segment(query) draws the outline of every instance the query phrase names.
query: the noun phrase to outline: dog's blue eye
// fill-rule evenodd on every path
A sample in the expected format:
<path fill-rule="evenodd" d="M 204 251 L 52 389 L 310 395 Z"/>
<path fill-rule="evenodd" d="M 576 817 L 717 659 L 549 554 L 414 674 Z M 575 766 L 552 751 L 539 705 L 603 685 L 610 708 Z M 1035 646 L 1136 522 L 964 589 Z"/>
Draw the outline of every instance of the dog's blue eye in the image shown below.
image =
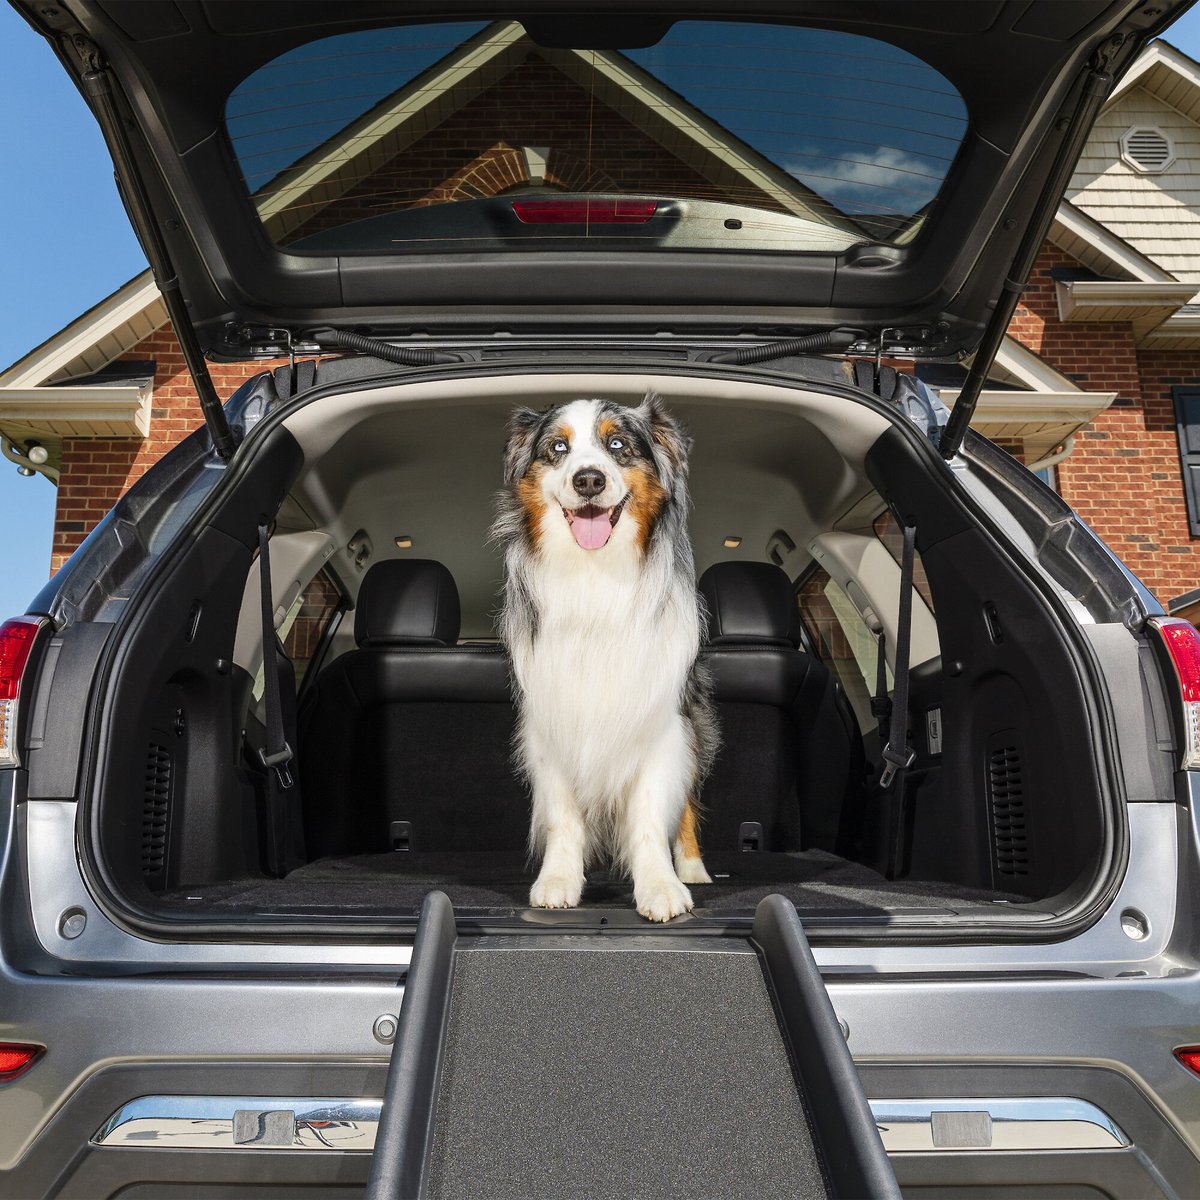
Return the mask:
<path fill-rule="evenodd" d="M 608 448 L 613 451 L 619 451 L 625 448 L 625 443 L 620 437 L 609 437 L 608 444 Z"/>
<path fill-rule="evenodd" d="M 553 452 L 560 454 L 568 452 L 568 445 L 566 441 L 562 439 L 558 439 L 553 442 L 552 448 Z"/>

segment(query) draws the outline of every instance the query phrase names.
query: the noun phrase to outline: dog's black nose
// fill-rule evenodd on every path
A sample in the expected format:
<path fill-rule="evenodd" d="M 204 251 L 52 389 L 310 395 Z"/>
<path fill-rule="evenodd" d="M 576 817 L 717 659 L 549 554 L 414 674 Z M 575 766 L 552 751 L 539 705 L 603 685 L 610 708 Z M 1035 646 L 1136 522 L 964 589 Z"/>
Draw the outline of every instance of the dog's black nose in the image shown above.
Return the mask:
<path fill-rule="evenodd" d="M 600 494 L 607 484 L 604 475 L 600 470 L 593 468 L 585 468 L 578 471 L 573 477 L 573 486 L 577 493 L 584 497 L 590 497 Z"/>

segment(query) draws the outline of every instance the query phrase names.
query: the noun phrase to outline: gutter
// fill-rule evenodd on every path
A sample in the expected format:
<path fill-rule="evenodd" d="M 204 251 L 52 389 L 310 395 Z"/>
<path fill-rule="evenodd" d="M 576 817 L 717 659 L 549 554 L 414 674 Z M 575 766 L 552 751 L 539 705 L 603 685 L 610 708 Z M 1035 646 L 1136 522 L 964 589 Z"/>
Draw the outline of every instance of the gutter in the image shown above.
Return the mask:
<path fill-rule="evenodd" d="M 1112 322 L 1130 322 L 1139 342 L 1193 299 L 1196 285 L 1181 282 L 1085 280 L 1067 281 L 1056 281 L 1056 294 L 1059 316 L 1064 323 L 1087 321 Z"/>
<path fill-rule="evenodd" d="M 1033 463 L 1025 464 L 1028 470 L 1035 472 L 1056 466 L 1070 456 L 1075 446 L 1076 435 L 1072 433 L 1065 440 L 1057 451 Z"/>
<path fill-rule="evenodd" d="M 105 437 L 145 439 L 150 429 L 150 388 L 136 385 L 84 385 L 80 386 L 0 387 L 0 422 L 38 430 L 41 436 L 58 437 Z"/>

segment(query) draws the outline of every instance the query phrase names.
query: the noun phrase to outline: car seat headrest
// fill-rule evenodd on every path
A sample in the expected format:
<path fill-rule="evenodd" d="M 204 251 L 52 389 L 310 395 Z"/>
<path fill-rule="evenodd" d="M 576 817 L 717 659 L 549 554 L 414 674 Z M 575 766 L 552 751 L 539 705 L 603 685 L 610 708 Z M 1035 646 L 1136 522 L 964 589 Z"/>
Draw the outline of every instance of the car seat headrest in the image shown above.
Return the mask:
<path fill-rule="evenodd" d="M 456 645 L 460 627 L 460 601 L 457 587 L 449 570 L 440 562 L 425 559 L 381 560 L 369 568 L 361 583 L 355 610 L 355 641 L 360 648 L 400 645 Z"/>
<path fill-rule="evenodd" d="M 705 571 L 698 582 L 698 588 L 708 609 L 708 645 L 717 645 L 738 643 L 798 647 L 800 640 L 800 619 L 794 590 L 788 575 L 775 564 L 749 561 L 728 561 L 714 564 Z"/>

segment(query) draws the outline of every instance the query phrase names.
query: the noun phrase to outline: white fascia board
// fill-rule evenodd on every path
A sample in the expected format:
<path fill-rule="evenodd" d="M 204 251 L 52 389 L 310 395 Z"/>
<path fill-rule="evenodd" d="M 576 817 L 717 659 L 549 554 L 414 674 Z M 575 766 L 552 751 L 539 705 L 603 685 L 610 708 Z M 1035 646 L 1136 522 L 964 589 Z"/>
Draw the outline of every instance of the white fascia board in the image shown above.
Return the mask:
<path fill-rule="evenodd" d="M 1155 332 L 1170 333 L 1175 331 L 1191 333 L 1200 331 L 1200 313 L 1175 313 Z"/>
<path fill-rule="evenodd" d="M 375 164 L 371 158 L 372 151 L 382 140 L 413 120 L 414 116 L 506 52 L 525 35 L 523 27 L 515 21 L 503 26 L 481 42 L 463 47 L 438 76 L 414 92 L 403 91 L 387 109 L 348 129 L 340 148 L 319 148 L 291 169 L 276 188 L 254 198 L 255 207 L 264 224 L 286 210 L 294 203 L 316 193 L 322 186 L 333 186 L 334 194 L 340 194 L 366 175 Z M 364 165 L 362 170 L 337 179 L 356 160 Z"/>
<path fill-rule="evenodd" d="M 1001 424 L 1042 424 L 1046 426 L 1083 425 L 1110 407 L 1117 397 L 1117 392 L 1086 392 L 1038 393 L 996 389 L 982 391 L 972 424 L 979 427 Z M 958 390 L 940 389 L 937 395 L 947 406 L 952 407 L 958 395 Z"/>
<path fill-rule="evenodd" d="M 1200 348 L 1200 313 L 1175 313 L 1140 340 L 1139 344 L 1142 348 L 1154 350 L 1185 349 L 1190 350 Z"/>
<path fill-rule="evenodd" d="M 1050 235 L 1054 239 L 1054 226 L 1058 226 L 1068 234 L 1087 243 L 1115 268 L 1132 276 L 1134 280 L 1147 282 L 1160 281 L 1166 283 L 1176 282 L 1173 276 L 1097 221 L 1066 200 L 1058 205 Z"/>
<path fill-rule="evenodd" d="M 1143 77 L 1156 66 L 1163 65 L 1200 91 L 1200 65 L 1166 41 L 1158 38 L 1146 48 L 1113 89 L 1106 102 L 1106 107 L 1121 96 L 1139 84 Z"/>
<path fill-rule="evenodd" d="M 152 388 L 126 384 L 122 386 L 36 387 L 0 387 L 0 426 L 6 422 L 43 427 L 49 436 L 87 436 L 88 426 L 94 427 L 94 436 L 123 436 L 143 438 L 149 434 Z M 70 426 L 70 432 L 63 431 L 62 426 Z"/>
<path fill-rule="evenodd" d="M 35 387 L 69 364 L 80 354 L 160 299 L 160 294 L 151 273 L 147 270 L 43 344 L 14 364 L 0 376 L 0 389 Z"/>
<path fill-rule="evenodd" d="M 1012 337 L 1005 335 L 994 361 L 1016 380 L 1031 391 L 1040 394 L 1085 394 L 1074 383 Z"/>
<path fill-rule="evenodd" d="M 1055 282 L 1059 316 L 1064 323 L 1097 320 L 1150 322 L 1152 327 L 1167 319 L 1178 309 L 1189 302 L 1195 293 L 1195 284 L 1181 283 L 1079 280 Z"/>

